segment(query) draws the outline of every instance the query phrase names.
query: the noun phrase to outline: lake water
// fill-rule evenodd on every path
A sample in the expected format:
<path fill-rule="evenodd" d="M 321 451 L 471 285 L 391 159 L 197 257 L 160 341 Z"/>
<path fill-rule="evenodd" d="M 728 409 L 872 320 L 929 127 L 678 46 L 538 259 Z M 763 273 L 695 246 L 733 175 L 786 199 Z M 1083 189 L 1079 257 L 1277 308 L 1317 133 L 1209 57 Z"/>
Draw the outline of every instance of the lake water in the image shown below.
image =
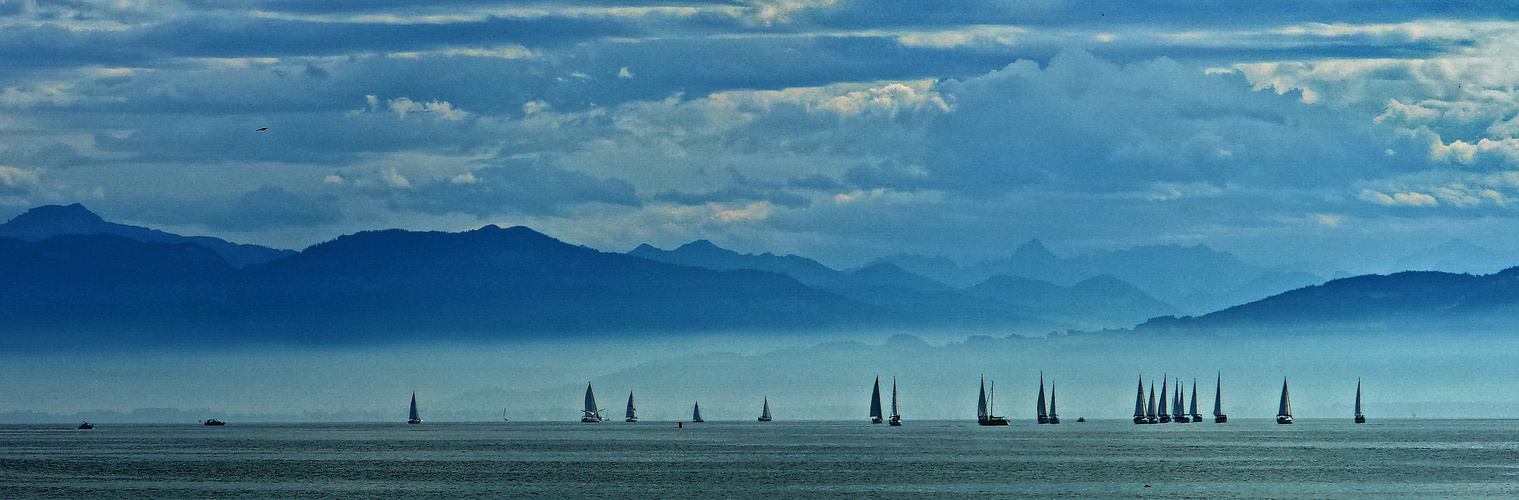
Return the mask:
<path fill-rule="evenodd" d="M 974 494 L 1063 498 L 1220 498 L 1519 497 L 1519 420 L 1385 420 L 1357 426 L 1347 420 L 1304 420 L 1287 427 L 1269 421 L 1242 419 L 1234 422 L 1136 426 L 1124 421 L 1067 422 L 1054 427 L 1016 421 L 1011 427 L 985 428 L 963 421 L 910 421 L 900 429 L 860 422 L 710 422 L 677 428 L 675 422 L 541 423 L 310 424 L 116 425 L 102 423 L 93 431 L 27 426 L 0 426 L 0 498 L 192 498 L 196 499 L 610 497 L 679 498 L 824 497 L 963 497 Z"/>

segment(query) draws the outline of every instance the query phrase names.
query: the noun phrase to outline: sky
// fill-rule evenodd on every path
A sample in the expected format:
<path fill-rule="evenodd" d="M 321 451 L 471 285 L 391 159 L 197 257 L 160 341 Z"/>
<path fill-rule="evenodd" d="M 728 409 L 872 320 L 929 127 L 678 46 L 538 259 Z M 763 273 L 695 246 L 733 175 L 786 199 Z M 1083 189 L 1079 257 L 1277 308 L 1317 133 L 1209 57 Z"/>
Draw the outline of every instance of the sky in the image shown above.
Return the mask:
<path fill-rule="evenodd" d="M 1152 244 L 1206 244 L 1260 263 L 1322 262 L 1354 270 L 1459 238 L 1496 249 L 1519 244 L 1519 21 L 1503 19 L 1515 2 L 1218 1 L 970 1 L 929 3 L 894 0 L 584 1 L 0 0 L 0 218 L 48 203 L 83 203 L 108 219 L 294 249 L 356 231 L 381 228 L 463 230 L 490 223 L 526 225 L 570 242 L 623 252 L 645 242 L 668 248 L 702 237 L 740 251 L 796 253 L 844 267 L 895 252 L 942 255 L 967 263 L 1009 253 L 1020 242 L 1037 237 L 1063 255 Z"/>

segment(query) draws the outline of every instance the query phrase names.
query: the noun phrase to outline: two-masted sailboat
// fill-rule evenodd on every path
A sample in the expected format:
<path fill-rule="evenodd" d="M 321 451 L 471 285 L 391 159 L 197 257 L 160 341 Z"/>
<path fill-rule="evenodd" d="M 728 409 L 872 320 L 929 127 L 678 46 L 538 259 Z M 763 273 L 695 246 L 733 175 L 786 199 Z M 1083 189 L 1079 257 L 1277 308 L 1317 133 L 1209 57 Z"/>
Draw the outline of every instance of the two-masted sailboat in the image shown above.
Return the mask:
<path fill-rule="evenodd" d="M 1222 412 L 1221 401 L 1221 372 L 1220 372 L 1216 383 L 1215 404 L 1213 409 L 1214 423 L 1226 423 L 1228 419 L 1227 415 Z"/>
<path fill-rule="evenodd" d="M 772 421 L 772 415 L 770 409 L 768 405 L 768 397 L 765 397 L 761 416 L 759 416 L 757 420 L 760 422 L 768 422 Z"/>
<path fill-rule="evenodd" d="M 888 419 L 888 424 L 891 426 L 902 426 L 902 421 L 898 406 L 898 392 L 895 378 L 893 378 L 893 383 L 891 407 L 891 414 Z"/>
<path fill-rule="evenodd" d="M 1359 424 L 1362 423 L 1366 423 L 1366 418 L 1362 410 L 1362 401 L 1361 380 L 1358 378 L 1355 401 L 1354 416 L 1354 422 Z"/>
<path fill-rule="evenodd" d="M 704 422 L 701 415 L 700 411 L 699 402 L 694 403 L 693 411 L 692 422 L 701 423 L 699 422 Z"/>
<path fill-rule="evenodd" d="M 423 423 L 419 415 L 415 391 L 413 392 L 410 404 L 408 424 L 418 424 Z"/>
<path fill-rule="evenodd" d="M 978 407 L 978 424 L 985 426 L 1004 426 L 1009 425 L 1008 419 L 1002 416 L 996 416 L 993 414 L 994 408 L 994 383 L 993 383 L 991 396 L 989 399 L 984 375 L 981 380 L 981 386 Z"/>
<path fill-rule="evenodd" d="M 1183 404 L 1185 391 L 1182 383 L 1178 377 L 1176 385 L 1176 392 L 1172 403 L 1173 423 L 1190 423 L 1191 419 L 1189 415 L 1185 412 L 1184 403 Z"/>
<path fill-rule="evenodd" d="M 872 424 L 879 424 L 884 422 L 884 418 L 881 401 L 879 381 L 879 375 L 875 380 L 870 403 L 869 416 Z"/>
<path fill-rule="evenodd" d="M 597 407 L 591 385 L 588 383 L 587 389 L 585 393 L 582 421 L 584 423 L 597 423 L 603 421 L 603 417 Z"/>
<path fill-rule="evenodd" d="M 627 402 L 625 414 L 625 422 L 637 422 L 636 409 L 634 403 L 634 397 L 631 391 Z"/>
<path fill-rule="evenodd" d="M 1293 419 L 1291 412 L 1290 400 L 1289 398 L 1287 381 L 1284 377 L 1284 381 L 1279 404 L 1279 410 L 1275 420 L 1279 424 L 1293 424 Z"/>

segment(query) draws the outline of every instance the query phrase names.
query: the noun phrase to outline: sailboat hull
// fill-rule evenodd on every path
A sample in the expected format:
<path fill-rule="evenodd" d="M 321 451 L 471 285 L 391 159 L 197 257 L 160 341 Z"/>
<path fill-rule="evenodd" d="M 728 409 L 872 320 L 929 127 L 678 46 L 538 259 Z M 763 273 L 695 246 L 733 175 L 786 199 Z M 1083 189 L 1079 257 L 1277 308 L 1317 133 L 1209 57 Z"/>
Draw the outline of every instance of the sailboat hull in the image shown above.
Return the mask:
<path fill-rule="evenodd" d="M 419 419 L 411 419 L 406 423 L 411 424 L 419 424 L 423 422 Z"/>
<path fill-rule="evenodd" d="M 635 417 L 626 417 L 625 420 L 627 422 L 633 423 L 638 421 L 639 420 Z"/>
<path fill-rule="evenodd" d="M 1366 423 L 1366 417 L 1363 415 L 1356 415 L 1354 419 L 1354 422 L 1360 424 Z"/>
<path fill-rule="evenodd" d="M 1276 419 L 1276 423 L 1281 424 L 1293 424 L 1293 417 L 1286 415 L 1279 415 Z"/>
<path fill-rule="evenodd" d="M 978 419 L 978 424 L 984 426 L 1005 426 L 1009 425 L 1009 421 L 1004 417 L 989 416 L 987 417 L 982 417 Z"/>
<path fill-rule="evenodd" d="M 892 416 L 888 421 L 889 426 L 901 426 L 902 422 L 899 416 Z"/>
<path fill-rule="evenodd" d="M 1133 418 L 1133 424 L 1148 424 L 1150 423 L 1147 417 L 1137 416 Z"/>
<path fill-rule="evenodd" d="M 1203 417 L 1199 414 L 1193 414 L 1191 417 L 1191 423 L 1199 423 L 1203 421 Z"/>
<path fill-rule="evenodd" d="M 1217 423 L 1227 423 L 1229 418 L 1225 415 L 1219 415 L 1214 417 L 1214 422 Z"/>
<path fill-rule="evenodd" d="M 1173 420 L 1174 423 L 1190 423 L 1190 417 L 1185 415 L 1177 415 Z"/>
<path fill-rule="evenodd" d="M 1051 416 L 1048 420 L 1049 425 L 1050 424 L 1059 424 L 1060 422 L 1059 418 L 1057 417 Z"/>
<path fill-rule="evenodd" d="M 880 424 L 884 422 L 884 421 L 885 420 L 880 417 L 872 417 L 871 419 L 871 423 L 874 424 Z"/>

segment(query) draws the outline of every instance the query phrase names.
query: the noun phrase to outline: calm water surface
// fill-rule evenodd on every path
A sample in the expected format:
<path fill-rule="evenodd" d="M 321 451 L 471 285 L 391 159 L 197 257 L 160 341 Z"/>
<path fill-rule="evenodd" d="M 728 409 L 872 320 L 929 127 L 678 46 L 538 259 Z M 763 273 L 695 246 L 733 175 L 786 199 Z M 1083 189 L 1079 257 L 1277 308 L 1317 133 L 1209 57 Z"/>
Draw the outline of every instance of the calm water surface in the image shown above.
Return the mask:
<path fill-rule="evenodd" d="M 1519 421 L 1384 421 L 1358 426 L 1346 420 L 1306 420 L 1284 427 L 1267 420 L 1138 426 L 1120 420 L 1042 426 L 1019 422 L 1004 428 L 980 428 L 972 422 L 909 422 L 901 429 L 859 422 L 710 422 L 677 428 L 674 422 L 613 423 L 335 424 L 237 424 L 218 428 L 193 425 L 100 425 L 92 431 L 26 426 L 0 426 L 0 498 L 193 498 L 197 499 L 614 497 L 679 498 L 826 497 L 962 497 L 974 494 L 1068 498 L 1228 498 L 1519 497 Z"/>

